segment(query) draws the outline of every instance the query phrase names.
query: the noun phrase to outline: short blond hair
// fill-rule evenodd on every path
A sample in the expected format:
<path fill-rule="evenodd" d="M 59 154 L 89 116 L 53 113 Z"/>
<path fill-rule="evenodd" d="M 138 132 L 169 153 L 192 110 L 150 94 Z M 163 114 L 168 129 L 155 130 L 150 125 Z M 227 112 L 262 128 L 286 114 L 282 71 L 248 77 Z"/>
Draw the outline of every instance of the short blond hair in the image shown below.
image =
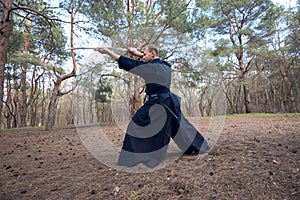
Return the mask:
<path fill-rule="evenodd" d="M 159 56 L 159 51 L 156 45 L 152 44 L 148 45 L 145 47 L 150 51 L 156 51 L 154 52 L 158 55 L 156 56 Z"/>

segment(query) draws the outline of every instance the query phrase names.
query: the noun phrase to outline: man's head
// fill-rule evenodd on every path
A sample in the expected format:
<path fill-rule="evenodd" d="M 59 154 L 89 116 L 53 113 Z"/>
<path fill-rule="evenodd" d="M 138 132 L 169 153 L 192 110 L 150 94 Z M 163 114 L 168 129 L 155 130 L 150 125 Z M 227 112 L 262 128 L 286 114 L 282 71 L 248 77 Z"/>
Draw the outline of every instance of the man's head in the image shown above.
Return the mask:
<path fill-rule="evenodd" d="M 144 54 L 142 58 L 142 59 L 148 62 L 150 62 L 157 58 L 158 58 L 159 54 L 158 48 L 154 45 L 149 45 L 145 48 L 144 53 Z"/>

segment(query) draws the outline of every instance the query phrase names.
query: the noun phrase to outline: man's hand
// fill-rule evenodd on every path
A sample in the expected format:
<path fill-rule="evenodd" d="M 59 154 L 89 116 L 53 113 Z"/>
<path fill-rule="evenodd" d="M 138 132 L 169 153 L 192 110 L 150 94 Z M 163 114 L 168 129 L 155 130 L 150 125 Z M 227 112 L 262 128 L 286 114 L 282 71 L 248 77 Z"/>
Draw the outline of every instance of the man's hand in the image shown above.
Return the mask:
<path fill-rule="evenodd" d="M 107 48 L 105 47 L 99 47 L 94 50 L 97 51 L 101 53 L 102 54 L 106 54 L 110 56 L 112 58 L 117 61 L 119 60 L 120 55 L 117 54 L 113 52 Z"/>
<path fill-rule="evenodd" d="M 100 47 L 98 48 L 94 49 L 102 54 L 108 54 L 109 50 L 105 47 Z"/>
<path fill-rule="evenodd" d="M 137 48 L 129 48 L 129 51 L 132 55 L 140 57 L 143 57 L 144 54 L 136 49 Z"/>

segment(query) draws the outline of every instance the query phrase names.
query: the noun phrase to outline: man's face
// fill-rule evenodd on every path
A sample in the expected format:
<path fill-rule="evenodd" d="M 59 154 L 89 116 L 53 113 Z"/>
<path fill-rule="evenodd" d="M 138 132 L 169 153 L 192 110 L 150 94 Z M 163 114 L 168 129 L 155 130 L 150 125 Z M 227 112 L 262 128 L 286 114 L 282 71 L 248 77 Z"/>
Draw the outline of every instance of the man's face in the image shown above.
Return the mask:
<path fill-rule="evenodd" d="M 155 52 L 153 51 L 149 51 L 149 50 L 147 47 L 144 52 L 144 54 L 142 58 L 142 60 L 149 62 L 151 62 L 155 57 Z"/>

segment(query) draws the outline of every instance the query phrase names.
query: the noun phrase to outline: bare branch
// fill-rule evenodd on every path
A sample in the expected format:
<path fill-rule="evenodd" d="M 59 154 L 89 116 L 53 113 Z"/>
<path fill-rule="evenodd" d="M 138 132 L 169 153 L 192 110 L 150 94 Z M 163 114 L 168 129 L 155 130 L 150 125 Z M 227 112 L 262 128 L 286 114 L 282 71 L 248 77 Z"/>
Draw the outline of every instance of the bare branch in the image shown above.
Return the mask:
<path fill-rule="evenodd" d="M 6 101 L 4 99 L 3 102 L 6 106 L 10 114 L 10 115 L 14 116 L 14 115 L 10 107 Z M 5 115 L 6 118 L 9 117 Z"/>
<path fill-rule="evenodd" d="M 107 76 L 111 76 L 116 78 L 119 79 L 123 80 L 127 85 L 130 81 L 118 75 L 114 74 L 103 74 L 100 76 L 100 80 L 99 81 L 101 85 L 103 85 L 102 78 Z"/>
<path fill-rule="evenodd" d="M 67 94 L 71 92 L 76 88 L 74 87 L 68 91 L 64 92 L 58 91 L 58 96 L 62 96 Z"/>

